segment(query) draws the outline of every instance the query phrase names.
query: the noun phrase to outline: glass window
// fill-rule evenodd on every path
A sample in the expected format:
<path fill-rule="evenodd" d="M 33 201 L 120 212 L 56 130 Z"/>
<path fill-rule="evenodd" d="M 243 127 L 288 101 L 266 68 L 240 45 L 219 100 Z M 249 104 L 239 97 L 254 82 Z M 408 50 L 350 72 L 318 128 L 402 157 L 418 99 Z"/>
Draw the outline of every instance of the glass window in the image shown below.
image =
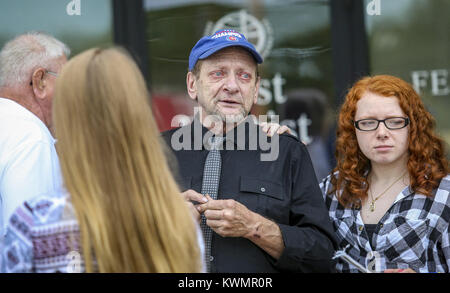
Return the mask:
<path fill-rule="evenodd" d="M 420 94 L 426 106 L 436 119 L 438 133 L 444 138 L 448 146 L 450 143 L 450 117 L 447 112 L 450 107 L 450 41 L 449 37 L 450 19 L 448 15 L 450 8 L 450 0 L 407 0 L 385 1 L 372 1 L 366 0 L 366 27 L 368 35 L 371 70 L 372 74 L 389 74 L 398 76 L 411 83 Z"/>
<path fill-rule="evenodd" d="M 305 143 L 312 145 L 328 138 L 328 127 L 334 120 L 330 110 L 335 107 L 331 50 L 330 21 L 330 6 L 328 1 L 310 1 L 300 0 L 232 1 L 228 0 L 210 1 L 188 0 L 182 1 L 148 0 L 144 2 L 147 15 L 147 31 L 150 62 L 149 69 L 153 108 L 161 131 L 177 124 L 178 120 L 171 123 L 174 116 L 181 113 L 192 117 L 194 104 L 186 93 L 186 76 L 190 50 L 201 37 L 223 28 L 232 28 L 244 34 L 255 46 L 265 59 L 260 67 L 261 83 L 258 102 L 251 111 L 256 115 L 279 115 L 279 122 L 288 125 Z"/>
<path fill-rule="evenodd" d="M 112 7 L 112 0 L 106 0 L 87 1 L 81 0 L 76 1 L 64 0 L 41 0 L 37 1 L 31 0 L 10 0 L 8 1 L 2 1 L 0 12 L 0 46 L 17 35 L 30 31 L 42 31 L 50 34 L 67 44 L 70 48 L 72 52 L 72 56 L 88 48 L 96 46 L 113 44 Z"/>

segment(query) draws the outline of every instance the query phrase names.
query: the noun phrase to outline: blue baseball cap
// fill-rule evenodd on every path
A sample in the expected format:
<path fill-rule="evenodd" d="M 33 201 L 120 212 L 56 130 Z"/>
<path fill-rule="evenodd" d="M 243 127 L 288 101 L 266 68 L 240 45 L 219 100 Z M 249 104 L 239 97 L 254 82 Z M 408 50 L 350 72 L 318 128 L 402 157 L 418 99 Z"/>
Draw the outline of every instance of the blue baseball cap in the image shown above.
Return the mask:
<path fill-rule="evenodd" d="M 239 46 L 244 48 L 248 50 L 253 56 L 258 64 L 262 64 L 263 59 L 252 44 L 248 42 L 244 35 L 234 30 L 230 29 L 221 29 L 223 30 L 216 31 L 213 35 L 209 36 L 202 37 L 191 50 L 189 58 L 189 71 L 193 71 L 192 70 L 199 59 L 204 59 L 208 57 L 218 51 L 227 47 L 235 46 Z"/>

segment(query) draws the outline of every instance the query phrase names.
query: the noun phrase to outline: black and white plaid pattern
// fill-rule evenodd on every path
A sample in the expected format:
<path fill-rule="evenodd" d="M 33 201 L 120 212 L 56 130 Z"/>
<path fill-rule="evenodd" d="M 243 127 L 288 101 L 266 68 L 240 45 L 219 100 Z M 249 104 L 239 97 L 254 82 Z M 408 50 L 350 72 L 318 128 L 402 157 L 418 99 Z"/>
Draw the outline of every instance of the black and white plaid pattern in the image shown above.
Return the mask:
<path fill-rule="evenodd" d="M 450 244 L 449 233 L 450 211 L 450 174 L 441 180 L 439 187 L 434 192 L 434 197 L 427 197 L 421 194 L 411 192 L 408 186 L 399 194 L 391 207 L 378 223 L 373 238 L 369 241 L 361 216 L 359 208 L 344 208 L 338 201 L 335 194 L 327 195 L 327 191 L 331 189 L 330 176 L 324 179 L 320 185 L 339 244 L 340 249 L 350 245 L 346 252 L 353 258 L 373 272 L 380 272 L 386 269 L 397 268 L 403 269 L 410 268 L 418 272 L 449 272 L 450 262 Z M 335 267 L 340 272 L 357 272 L 356 268 L 339 259 Z"/>
<path fill-rule="evenodd" d="M 209 142 L 210 150 L 205 161 L 201 193 L 204 195 L 208 194 L 212 198 L 217 200 L 217 194 L 220 180 L 221 164 L 220 146 L 222 146 L 223 141 L 223 137 L 212 137 Z M 201 227 L 205 243 L 205 260 L 207 268 L 207 272 L 211 272 L 211 246 L 212 234 L 213 232 L 211 228 L 207 226 L 206 219 L 204 215 L 202 215 L 201 222 Z"/>

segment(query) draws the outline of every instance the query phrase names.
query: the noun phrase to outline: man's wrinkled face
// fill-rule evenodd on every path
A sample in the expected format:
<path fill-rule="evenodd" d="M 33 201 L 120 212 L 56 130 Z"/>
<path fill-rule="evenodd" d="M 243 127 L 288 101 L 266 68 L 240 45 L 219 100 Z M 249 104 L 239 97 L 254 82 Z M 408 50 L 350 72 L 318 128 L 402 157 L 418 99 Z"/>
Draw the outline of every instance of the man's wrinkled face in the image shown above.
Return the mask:
<path fill-rule="evenodd" d="M 187 80 L 189 93 L 192 99 L 196 99 L 206 115 L 219 115 L 223 122 L 232 123 L 237 123 L 243 120 L 249 113 L 253 104 L 257 102 L 259 83 L 259 78 L 257 75 L 257 65 L 251 54 L 245 49 L 238 47 L 229 47 L 219 51 L 207 58 L 201 61 L 200 71 L 197 78 L 192 72 L 189 71 Z"/>

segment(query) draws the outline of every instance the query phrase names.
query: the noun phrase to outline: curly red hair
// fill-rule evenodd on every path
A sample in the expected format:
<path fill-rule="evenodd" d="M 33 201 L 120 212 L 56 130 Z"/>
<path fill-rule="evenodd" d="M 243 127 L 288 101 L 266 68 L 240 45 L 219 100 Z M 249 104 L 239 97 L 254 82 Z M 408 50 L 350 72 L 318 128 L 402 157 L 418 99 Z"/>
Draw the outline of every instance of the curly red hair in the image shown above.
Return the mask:
<path fill-rule="evenodd" d="M 336 195 L 342 205 L 347 207 L 353 205 L 357 206 L 367 195 L 369 184 L 366 175 L 371 166 L 368 158 L 363 154 L 359 148 L 353 123 L 356 111 L 356 104 L 366 91 L 387 97 L 396 96 L 401 108 L 410 120 L 409 145 L 408 150 L 409 154 L 407 166 L 410 178 L 410 186 L 412 191 L 432 197 L 432 191 L 438 186 L 441 179 L 447 175 L 450 166 L 445 156 L 444 143 L 434 132 L 435 121 L 431 114 L 426 110 L 419 96 L 410 84 L 397 77 L 386 75 L 379 75 L 371 77 L 365 77 L 356 82 L 347 94 L 339 115 L 337 132 L 336 149 L 336 154 L 337 165 L 331 177 L 332 189 L 329 194 L 339 191 Z"/>

